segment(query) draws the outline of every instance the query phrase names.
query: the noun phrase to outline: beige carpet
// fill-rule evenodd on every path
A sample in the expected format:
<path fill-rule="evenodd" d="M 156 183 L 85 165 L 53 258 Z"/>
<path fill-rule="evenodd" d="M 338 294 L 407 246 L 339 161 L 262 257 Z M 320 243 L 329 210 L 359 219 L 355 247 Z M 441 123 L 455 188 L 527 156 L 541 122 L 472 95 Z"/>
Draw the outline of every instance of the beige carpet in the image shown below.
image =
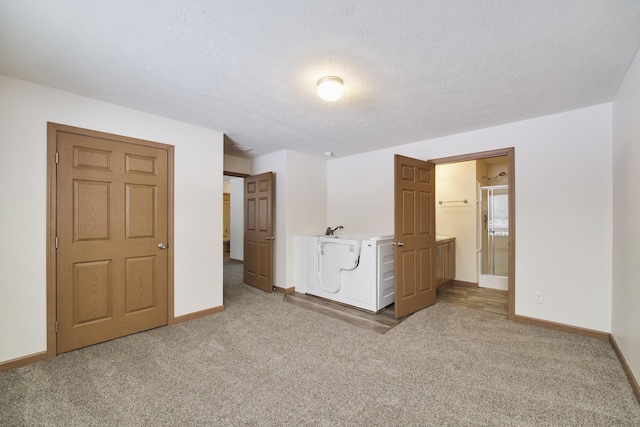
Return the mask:
<path fill-rule="evenodd" d="M 282 302 L 282 294 L 268 294 L 239 283 L 239 265 L 230 264 L 225 275 L 225 312 L 169 327 L 160 328 L 61 355 L 53 359 L 0 374 L 0 425 L 7 426 L 640 426 L 640 407 L 611 347 L 605 342 L 510 322 L 503 316 L 442 303 L 417 313 L 383 335 Z"/>

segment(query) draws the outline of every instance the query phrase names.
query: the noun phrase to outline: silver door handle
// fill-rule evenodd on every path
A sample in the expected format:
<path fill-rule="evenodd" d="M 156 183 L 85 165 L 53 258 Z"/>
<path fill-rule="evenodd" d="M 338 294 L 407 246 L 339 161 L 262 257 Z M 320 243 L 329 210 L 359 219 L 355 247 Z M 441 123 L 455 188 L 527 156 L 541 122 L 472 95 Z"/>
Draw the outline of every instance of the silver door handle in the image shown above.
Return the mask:
<path fill-rule="evenodd" d="M 394 241 L 393 245 L 396 246 L 394 245 L 400 246 L 404 246 L 404 243 L 402 242 L 395 243 Z"/>
<path fill-rule="evenodd" d="M 266 236 L 266 240 L 275 240 L 275 236 Z"/>
<path fill-rule="evenodd" d="M 160 243 L 158 246 L 159 249 L 163 250 L 167 249 L 168 245 L 164 244 L 165 243 Z"/>

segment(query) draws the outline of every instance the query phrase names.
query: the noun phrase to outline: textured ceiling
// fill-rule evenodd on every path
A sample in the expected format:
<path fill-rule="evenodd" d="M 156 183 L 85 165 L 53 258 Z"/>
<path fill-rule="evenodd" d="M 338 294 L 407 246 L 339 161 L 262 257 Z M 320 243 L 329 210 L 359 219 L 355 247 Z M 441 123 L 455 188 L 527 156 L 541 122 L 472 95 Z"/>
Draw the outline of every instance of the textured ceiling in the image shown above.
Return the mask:
<path fill-rule="evenodd" d="M 640 0 L 395 0 L 248 0 L 120 0 L 98 1 L 66 0 L 1 0 L 0 5 L 0 73 L 33 82 L 224 132 L 228 142 L 253 147 L 250 157 L 290 149 L 321 157 L 327 151 L 343 156 L 574 109 L 611 101 L 640 45 Z M 315 93 L 316 81 L 325 75 L 339 75 L 345 82 L 345 96 L 334 104 L 321 101 Z M 226 153 L 239 154 L 226 146 Z"/>

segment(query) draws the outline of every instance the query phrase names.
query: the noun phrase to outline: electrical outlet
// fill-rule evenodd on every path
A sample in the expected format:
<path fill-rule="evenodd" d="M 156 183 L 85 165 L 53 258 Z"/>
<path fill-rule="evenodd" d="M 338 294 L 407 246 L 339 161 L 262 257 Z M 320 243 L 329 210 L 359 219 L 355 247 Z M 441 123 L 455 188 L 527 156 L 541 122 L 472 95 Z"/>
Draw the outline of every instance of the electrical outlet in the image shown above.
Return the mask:
<path fill-rule="evenodd" d="M 543 304 L 543 293 L 539 292 L 535 292 L 534 295 L 534 302 L 539 304 Z"/>

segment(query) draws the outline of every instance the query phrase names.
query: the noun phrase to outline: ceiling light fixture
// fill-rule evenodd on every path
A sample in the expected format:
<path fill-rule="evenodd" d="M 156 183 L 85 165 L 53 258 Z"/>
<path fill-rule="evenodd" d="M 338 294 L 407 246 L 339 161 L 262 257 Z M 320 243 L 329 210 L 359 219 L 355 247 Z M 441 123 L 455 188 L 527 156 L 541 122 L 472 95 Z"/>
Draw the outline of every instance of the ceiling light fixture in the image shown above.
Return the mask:
<path fill-rule="evenodd" d="M 334 76 L 326 76 L 318 80 L 317 86 L 317 92 L 320 98 L 326 101 L 331 102 L 335 101 L 341 97 L 344 94 L 343 81 L 341 78 Z"/>

